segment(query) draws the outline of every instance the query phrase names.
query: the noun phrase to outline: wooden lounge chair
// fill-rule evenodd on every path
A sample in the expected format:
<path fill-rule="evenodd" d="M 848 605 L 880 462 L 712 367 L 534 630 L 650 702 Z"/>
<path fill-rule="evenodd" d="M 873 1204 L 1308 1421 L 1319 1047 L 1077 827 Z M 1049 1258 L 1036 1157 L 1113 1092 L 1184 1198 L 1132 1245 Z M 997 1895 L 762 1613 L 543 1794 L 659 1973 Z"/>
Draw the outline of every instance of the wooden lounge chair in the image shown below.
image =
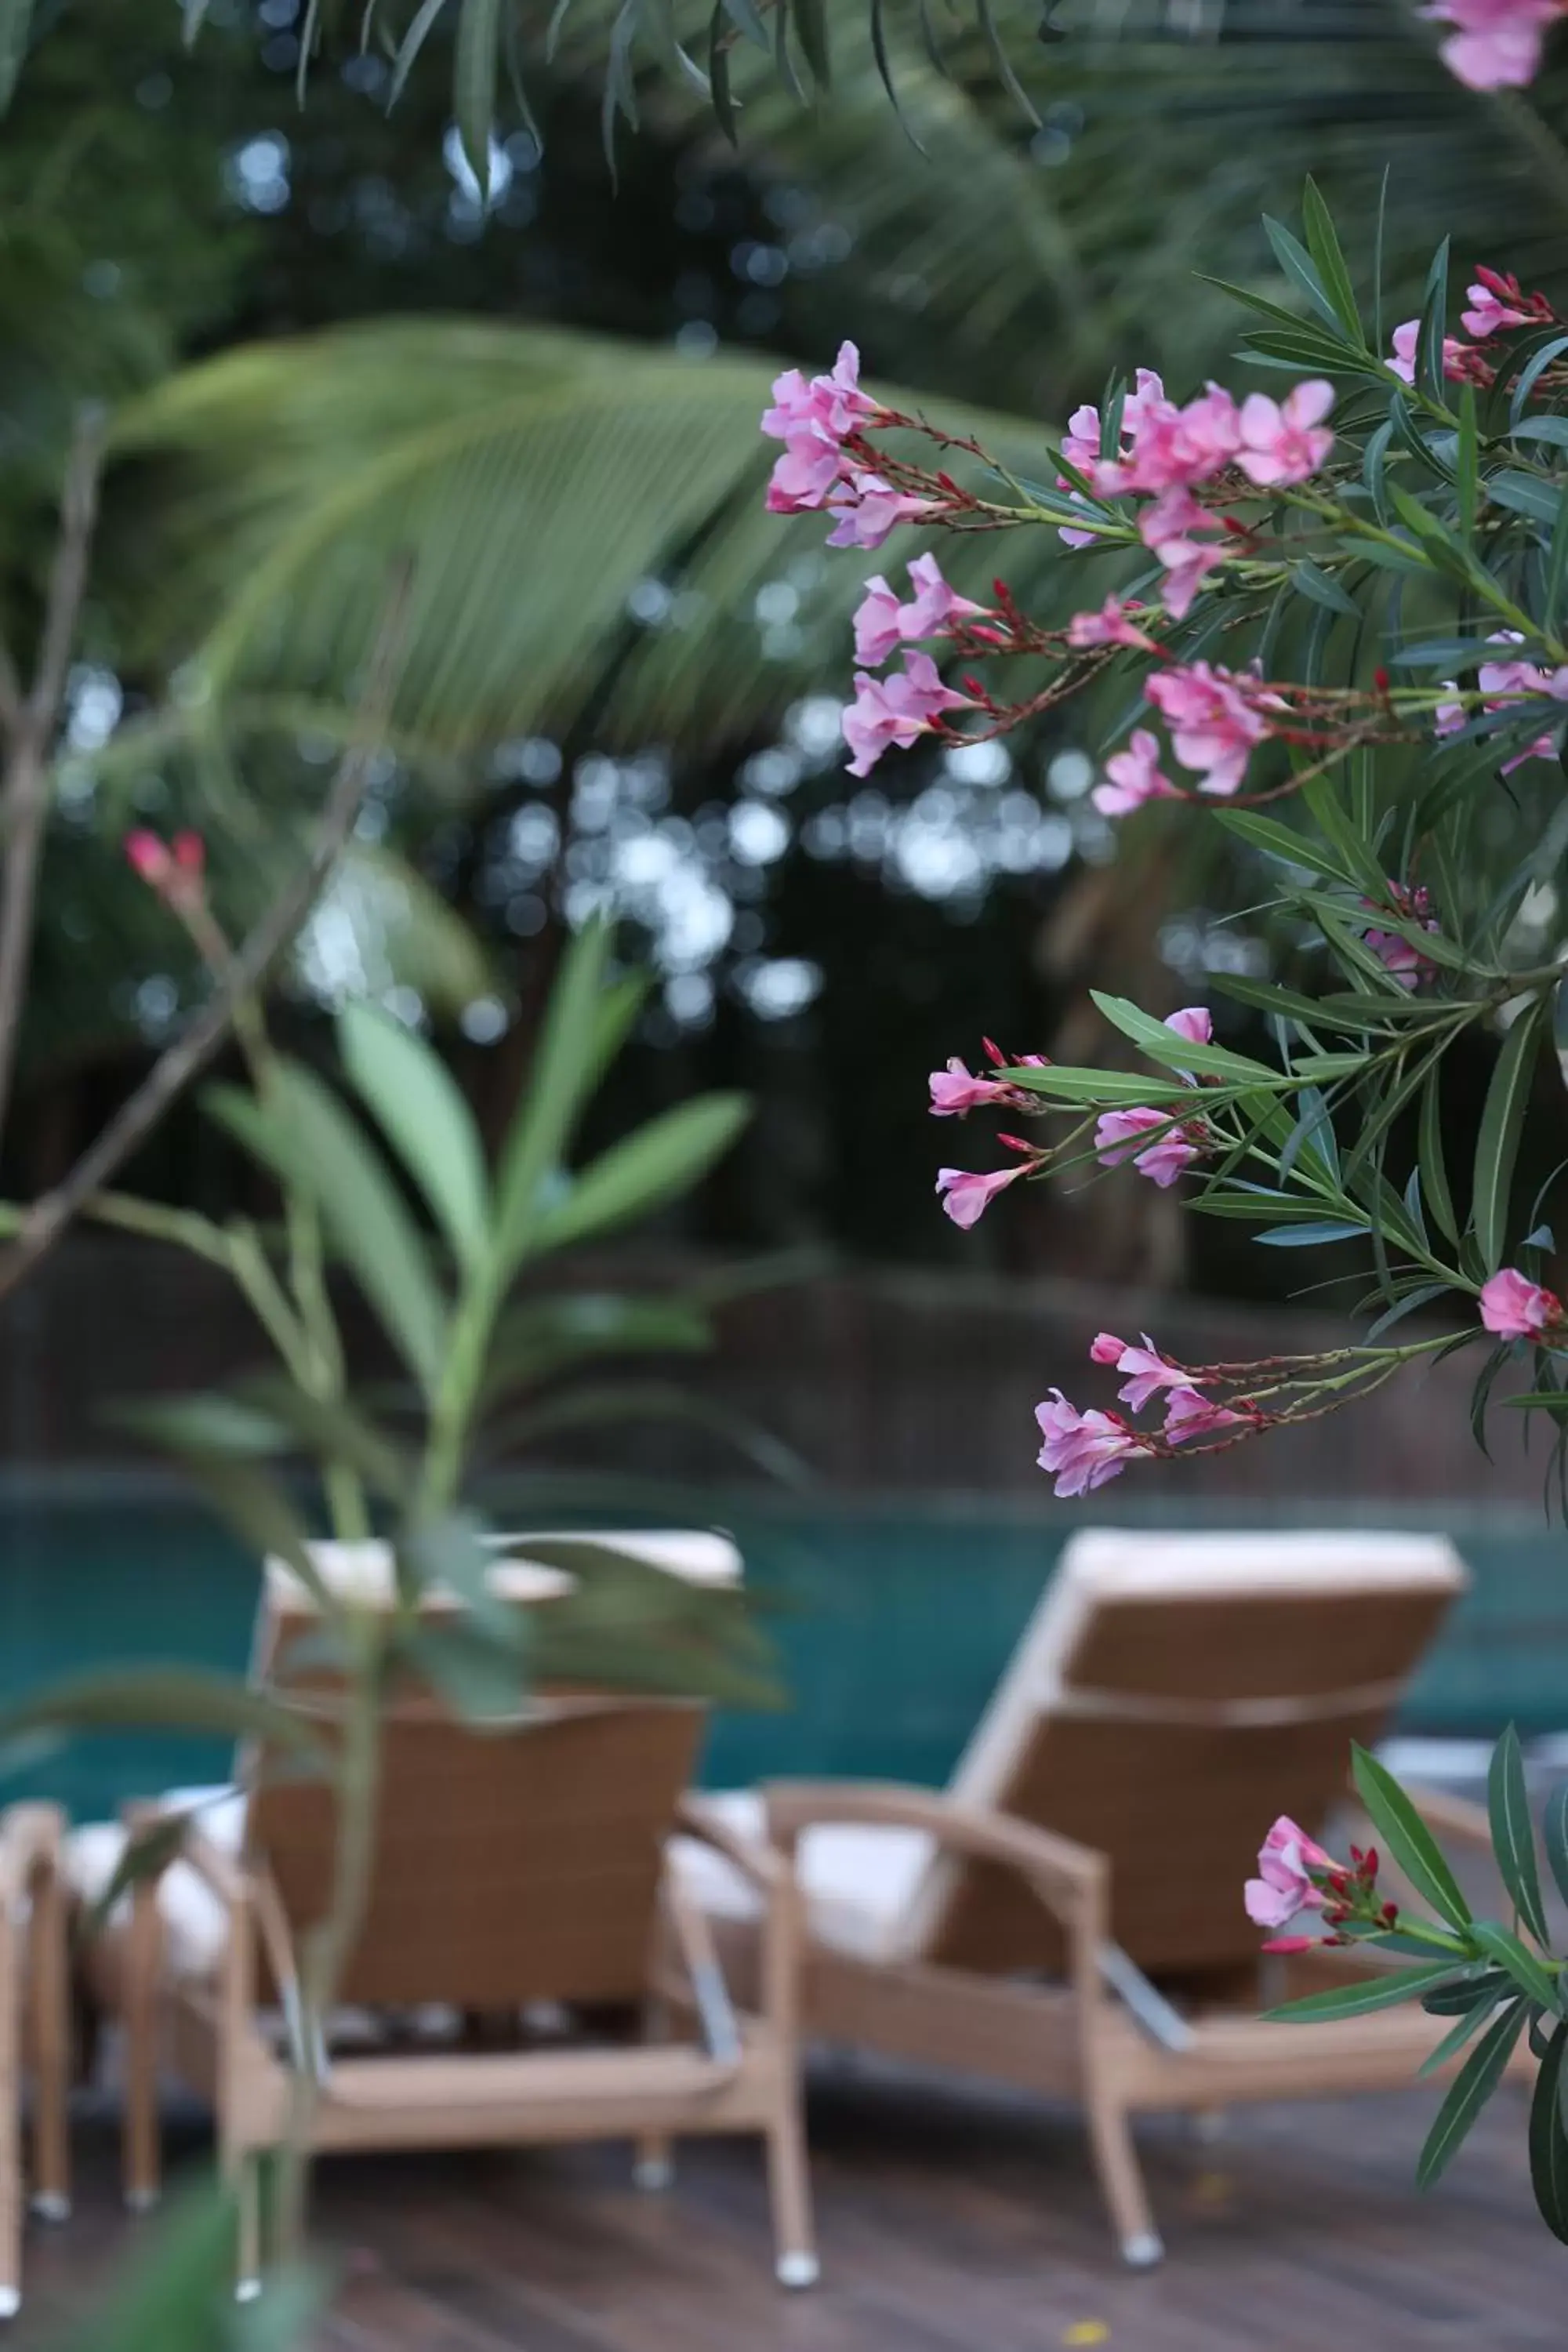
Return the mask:
<path fill-rule="evenodd" d="M 69 2061 L 68 1979 L 60 1853 L 64 1817 L 49 1804 L 16 1804 L 0 1816 L 0 2318 L 13 2317 L 21 2307 L 23 2219 L 26 2206 L 22 2142 L 24 2074 L 32 2073 L 32 2209 L 41 2219 L 63 2221 L 70 2211 L 67 2108 Z"/>
<path fill-rule="evenodd" d="M 1466 1572 L 1446 1540 L 1388 1535 L 1163 1535 L 1096 1530 L 1074 1536 L 946 1792 L 867 1784 L 771 1783 L 757 1795 L 709 1799 L 738 1832 L 796 1852 L 806 1918 L 801 2027 L 806 2035 L 973 2073 L 1082 2104 L 1098 2177 L 1126 2261 L 1146 2265 L 1162 2255 L 1128 2122 L 1136 2113 L 1405 2085 L 1448 2024 L 1405 2007 L 1311 2028 L 1264 2021 L 1257 2011 L 1282 1994 L 1279 1962 L 1260 1970 L 1259 1933 L 1245 1916 L 1241 1894 L 1264 1832 L 1280 1812 L 1320 1832 L 1345 1790 L 1350 1741 L 1375 1741 Z M 743 1986 L 756 1950 L 752 1897 L 710 1853 L 682 1852 L 688 1889 L 708 1912 L 731 1979 Z M 1487 1836 L 1484 1815 L 1449 1801 L 1441 1826 Z"/>
<path fill-rule="evenodd" d="M 187 1791 L 163 1813 L 185 1825 L 166 1870 L 187 1883 L 172 1909 L 153 1872 L 136 1885 L 129 1920 L 98 1957 L 97 1983 L 127 2021 L 126 2188 L 132 2205 L 149 2204 L 158 2193 L 157 2078 L 160 2052 L 215 2105 L 222 2161 L 241 2195 L 241 2291 L 254 2292 L 260 2264 L 255 2158 L 283 2137 L 298 2067 L 320 2070 L 312 2142 L 319 2151 L 527 2143 L 628 2137 L 641 2145 L 640 2181 L 661 2185 L 667 2141 L 685 2134 L 759 2134 L 765 2141 L 780 2283 L 803 2287 L 817 2275 L 799 2111 L 794 2011 L 797 1928 L 794 1884 L 786 1866 L 706 1818 L 685 1796 L 705 1718 L 700 1705 L 583 1697 L 545 1702 L 481 1732 L 458 1723 L 429 1699 L 403 1699 L 387 1713 L 368 1914 L 339 1991 L 344 2007 L 384 2018 L 426 2009 L 510 2018 L 541 2002 L 566 2012 L 642 2011 L 642 2041 L 512 2049 L 302 2048 L 295 1952 L 323 1911 L 336 1833 L 328 1788 L 268 1772 L 265 1757 L 251 1757 L 248 1793 L 221 1801 L 208 1835 Z M 710 1937 L 666 1865 L 676 1830 L 715 1843 L 754 1888 L 764 1916 L 754 2010 L 737 2015 L 714 1961 Z M 259 1654 L 276 1659 L 309 1619 L 296 1590 L 273 1574 L 263 1606 Z M 345 1567 L 374 1601 L 376 1563 L 363 1555 Z M 526 1575 L 496 1580 L 520 1600 L 543 1598 Z M 314 1704 L 331 1735 L 334 1699 L 318 1693 Z M 134 1809 L 142 1832 L 160 1819 L 157 1808 Z M 694 2021 L 687 2039 L 671 2039 L 674 2017 Z M 697 1573 L 726 1565 L 702 1553 Z"/>

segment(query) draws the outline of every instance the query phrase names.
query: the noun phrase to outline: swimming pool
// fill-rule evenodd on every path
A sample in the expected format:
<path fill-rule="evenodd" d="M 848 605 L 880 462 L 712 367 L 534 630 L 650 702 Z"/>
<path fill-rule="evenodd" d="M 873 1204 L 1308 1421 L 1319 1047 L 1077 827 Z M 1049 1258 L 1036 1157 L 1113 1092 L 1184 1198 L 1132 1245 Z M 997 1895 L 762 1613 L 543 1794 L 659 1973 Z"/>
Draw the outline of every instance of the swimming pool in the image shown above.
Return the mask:
<path fill-rule="evenodd" d="M 726 1526 L 742 1546 L 751 1586 L 767 1614 L 791 1703 L 781 1714 L 720 1715 L 710 1736 L 703 1777 L 715 1786 L 780 1773 L 879 1776 L 936 1783 L 945 1779 L 1068 1536 L 1079 1523 L 1176 1525 L 1171 1510 L 1024 1508 L 975 1496 L 850 1501 L 821 1495 L 773 1496 L 747 1490 L 672 1498 L 667 1517 Z M 113 1661 L 168 1659 L 244 1671 L 257 1589 L 256 1564 L 216 1521 L 163 1478 L 96 1475 L 92 1477 L 0 1480 L 0 1701 L 84 1667 Z M 1527 1733 L 1568 1727 L 1568 1538 L 1533 1514 L 1281 1509 L 1277 1523 L 1439 1528 L 1456 1539 L 1476 1579 L 1412 1690 L 1402 1727 L 1419 1732 L 1485 1735 L 1511 1718 Z M 0 1797 L 49 1793 L 83 1819 L 109 1813 L 128 1797 L 225 1773 L 224 1743 L 163 1732 L 90 1735 L 5 1780 Z M 497 1513 L 511 1525 L 564 1525 L 572 1515 L 557 1486 L 510 1489 Z M 1182 1518 L 1184 1525 L 1256 1525 L 1255 1507 Z M 619 1514 L 620 1524 L 654 1523 L 646 1505 Z"/>

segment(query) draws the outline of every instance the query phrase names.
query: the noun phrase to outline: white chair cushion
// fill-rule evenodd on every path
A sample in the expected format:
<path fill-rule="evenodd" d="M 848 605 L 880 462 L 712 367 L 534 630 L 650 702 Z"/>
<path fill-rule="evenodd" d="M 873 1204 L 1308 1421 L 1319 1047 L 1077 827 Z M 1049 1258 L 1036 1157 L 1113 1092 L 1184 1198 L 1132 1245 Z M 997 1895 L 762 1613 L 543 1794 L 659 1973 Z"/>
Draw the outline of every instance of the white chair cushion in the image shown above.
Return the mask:
<path fill-rule="evenodd" d="M 159 1883 L 159 1906 L 163 1932 L 165 1967 L 178 1979 L 188 1980 L 210 1976 L 221 1959 L 227 1928 L 223 1904 L 189 1864 L 177 1862 L 163 1874 Z M 127 1831 L 119 1823 L 83 1824 L 69 1832 L 65 1848 L 65 1872 L 70 1889 L 85 1906 L 97 1905 L 107 1892 L 127 1847 Z M 236 1856 L 242 1851 L 245 1820 L 245 1798 L 231 1787 L 195 1787 L 168 1790 L 159 1801 L 169 1810 L 195 1812 L 202 1834 L 218 1850 Z M 111 1908 L 109 1926 L 118 1928 L 129 1918 L 131 1897 L 124 1893 Z"/>
<path fill-rule="evenodd" d="M 826 1823 L 805 1832 L 799 1843 L 798 1865 L 812 1934 L 824 1942 L 858 1958 L 879 1960 L 894 1957 L 911 1897 L 932 1857 L 932 1842 L 927 1833 L 901 1827 Z M 758 1890 L 722 1856 L 700 1840 L 681 1836 L 671 1842 L 670 1853 L 684 1889 L 711 1917 L 727 1921 L 748 1921 L 762 1916 Z M 704 1792 L 702 1799 L 737 1833 L 760 1845 L 766 1838 L 765 1811 L 762 1796 L 751 1791 Z"/>

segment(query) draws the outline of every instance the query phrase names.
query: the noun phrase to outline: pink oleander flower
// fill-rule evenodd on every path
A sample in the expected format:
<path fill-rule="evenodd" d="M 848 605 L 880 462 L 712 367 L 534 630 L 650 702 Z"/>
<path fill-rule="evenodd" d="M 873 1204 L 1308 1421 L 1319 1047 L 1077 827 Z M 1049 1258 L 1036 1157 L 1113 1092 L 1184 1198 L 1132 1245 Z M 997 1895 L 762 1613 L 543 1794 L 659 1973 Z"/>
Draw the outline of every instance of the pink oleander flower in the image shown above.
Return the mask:
<path fill-rule="evenodd" d="M 1100 420 L 1097 410 L 1086 404 L 1073 413 L 1062 446 L 1063 457 L 1093 482 L 1100 452 Z M 1129 440 L 1135 446 L 1138 435 L 1155 411 L 1166 407 L 1163 381 L 1155 372 L 1141 368 L 1136 372 L 1135 389 L 1124 401 L 1122 417 L 1123 446 L 1119 457 L 1125 455 Z M 1098 532 L 1062 526 L 1058 534 L 1066 544 L 1076 549 L 1096 544 Z M 1081 505 L 1081 496 L 1064 477 L 1058 477 L 1057 486 Z"/>
<path fill-rule="evenodd" d="M 970 1073 L 962 1058 L 950 1058 L 945 1070 L 930 1074 L 931 1109 L 932 1116 L 963 1116 L 973 1108 L 1015 1103 L 1018 1098 L 1018 1090 L 1001 1081 L 989 1079 Z"/>
<path fill-rule="evenodd" d="M 1568 701 L 1568 665 L 1549 672 L 1526 660 L 1511 658 L 1482 664 L 1478 672 L 1478 687 L 1489 698 L 1483 708 L 1492 711 L 1521 697 L 1541 696 L 1557 701 Z M 1555 757 L 1555 744 L 1552 733 L 1545 731 L 1500 767 L 1504 776 L 1531 759 Z M 1525 642 L 1519 631 L 1494 631 L 1488 642 L 1515 646 Z M 1459 707 L 1461 724 L 1465 715 L 1460 707 L 1442 705 L 1437 710 L 1438 733 L 1446 731 L 1441 723 L 1447 710 Z"/>
<path fill-rule="evenodd" d="M 1213 1042 L 1213 1022 L 1209 1011 L 1204 1007 L 1189 1007 L 1181 1009 L 1165 1018 L 1163 1024 L 1188 1042 L 1207 1045 Z"/>
<path fill-rule="evenodd" d="M 1407 384 L 1415 384 L 1415 357 L 1421 325 L 1419 319 L 1404 322 L 1392 332 L 1393 352 L 1384 364 Z M 1443 366 L 1445 378 L 1449 381 L 1478 380 L 1478 371 L 1485 368 L 1471 348 L 1455 337 L 1445 336 L 1443 347 Z M 1486 371 L 1486 380 L 1489 381 L 1489 371 Z"/>
<path fill-rule="evenodd" d="M 1044 1441 L 1037 1459 L 1039 1466 L 1056 1477 L 1055 1493 L 1059 1499 L 1070 1498 L 1096 1489 L 1119 1474 L 1128 1460 L 1149 1450 L 1149 1441 L 1115 1415 L 1094 1410 L 1081 1412 L 1066 1400 L 1059 1389 L 1052 1389 L 1052 1400 L 1037 1405 L 1035 1414 Z"/>
<path fill-rule="evenodd" d="M 859 354 L 854 342 L 842 342 L 833 372 L 808 381 L 798 370 L 790 369 L 777 378 L 773 386 L 774 405 L 763 413 L 760 428 L 765 436 L 788 443 L 798 436 L 816 431 L 837 442 L 880 412 L 879 404 L 860 390 L 858 383 Z"/>
<path fill-rule="evenodd" d="M 1333 384 L 1315 378 L 1298 384 L 1281 405 L 1260 393 L 1248 395 L 1240 411 L 1241 446 L 1236 461 L 1254 484 L 1263 487 L 1300 483 L 1321 469 L 1332 448 L 1334 435 L 1321 423 L 1334 404 Z"/>
<path fill-rule="evenodd" d="M 945 580 L 936 557 L 929 552 L 913 559 L 906 568 L 916 593 L 912 600 L 900 608 L 901 629 L 905 639 L 916 641 L 943 634 L 956 622 L 987 614 L 988 608 L 959 594 Z"/>
<path fill-rule="evenodd" d="M 922 519 L 933 511 L 930 502 L 896 490 L 875 473 L 861 471 L 853 473 L 847 481 L 840 480 L 826 502 L 837 525 L 826 542 L 833 548 L 854 547 L 873 551 L 880 547 L 893 530 L 901 522 Z"/>
<path fill-rule="evenodd" d="M 944 1168 L 937 1171 L 936 1189 L 945 1213 L 960 1229 L 968 1230 L 976 1223 L 993 1198 L 1028 1171 L 1029 1162 L 1021 1161 L 1014 1167 L 982 1173 Z"/>
<path fill-rule="evenodd" d="M 930 656 L 906 652 L 903 669 L 881 679 L 861 671 L 855 674 L 856 699 L 842 714 L 843 736 L 853 755 L 848 764 L 849 773 L 864 777 L 890 745 L 908 748 L 922 734 L 931 730 L 943 709 L 973 706 L 972 698 L 945 687 Z"/>
<path fill-rule="evenodd" d="M 1525 295 L 1516 275 L 1499 273 L 1483 265 L 1477 265 L 1477 281 L 1467 289 L 1471 307 L 1461 313 L 1461 322 L 1468 333 L 1484 340 L 1504 331 L 1528 325 L 1552 323 L 1555 314 L 1548 299 L 1539 293 Z"/>
<path fill-rule="evenodd" d="M 1174 1389 L 1169 1396 L 1163 1430 L 1164 1438 L 1173 1446 L 1229 1428 L 1247 1426 L 1248 1416 L 1207 1399 L 1198 1391 L 1189 1386 Z"/>
<path fill-rule="evenodd" d="M 1454 28 L 1441 45 L 1442 59 L 1459 80 L 1474 90 L 1527 86 L 1539 70 L 1545 31 L 1562 7 L 1563 0 L 1433 0 L 1421 13 Z"/>
<path fill-rule="evenodd" d="M 790 516 L 822 509 L 846 470 L 838 444 L 815 432 L 795 437 L 774 465 L 764 500 L 768 512 Z"/>
<path fill-rule="evenodd" d="M 1090 1347 L 1089 1357 L 1091 1361 L 1100 1365 L 1117 1365 L 1128 1344 L 1116 1335 L 1102 1331 L 1097 1335 Z"/>
<path fill-rule="evenodd" d="M 1437 966 L 1403 934 L 1374 929 L 1364 933 L 1364 943 L 1405 989 L 1413 992 L 1421 982 L 1434 975 Z M 1439 932 L 1440 925 L 1431 911 L 1430 896 L 1423 886 L 1407 887 L 1391 879 L 1386 884 L 1387 904 L 1430 933 Z M 1370 911 L 1377 911 L 1372 901 L 1363 901 Z"/>
<path fill-rule="evenodd" d="M 1138 626 L 1131 615 L 1143 607 L 1124 605 L 1114 594 L 1110 594 L 1098 613 L 1084 612 L 1074 614 L 1068 623 L 1068 642 L 1073 650 L 1085 650 L 1104 645 L 1115 644 L 1151 653 L 1158 650 L 1154 640 Z"/>
<path fill-rule="evenodd" d="M 879 667 L 901 642 L 917 641 L 942 634 L 956 621 L 986 614 L 987 608 L 958 594 L 945 581 L 936 558 L 929 553 L 914 559 L 906 568 L 917 593 L 910 602 L 900 605 L 885 578 L 878 574 L 868 581 L 866 593 L 855 617 L 857 659 L 867 667 Z"/>
<path fill-rule="evenodd" d="M 1159 1353 L 1145 1331 L 1140 1346 L 1124 1346 L 1116 1360 L 1116 1370 L 1130 1376 L 1119 1392 L 1120 1400 L 1134 1412 L 1141 1411 L 1152 1397 L 1163 1391 L 1173 1391 L 1190 1386 L 1191 1374 Z"/>
<path fill-rule="evenodd" d="M 1188 665 L 1173 665 L 1148 678 L 1145 691 L 1165 718 L 1179 762 L 1202 775 L 1199 791 L 1226 797 L 1239 789 L 1251 750 L 1270 733 L 1269 722 L 1250 690 L 1250 683 L 1220 667 L 1200 660 Z"/>
<path fill-rule="evenodd" d="M 902 641 L 900 603 L 884 576 L 876 574 L 867 581 L 864 597 L 854 616 L 856 661 L 866 668 L 879 667 Z"/>
<path fill-rule="evenodd" d="M 1180 1124 L 1173 1124 L 1170 1113 L 1147 1107 L 1133 1107 L 1102 1113 L 1097 1120 L 1094 1145 L 1101 1165 L 1110 1169 L 1130 1159 L 1136 1169 L 1164 1191 L 1201 1155 Z M 1137 1138 L 1162 1129 L 1155 1139 L 1139 1148 Z"/>
<path fill-rule="evenodd" d="M 1147 730 L 1134 730 L 1126 750 L 1109 758 L 1104 764 L 1107 782 L 1097 786 L 1092 794 L 1093 805 L 1105 816 L 1120 816 L 1130 813 L 1152 799 L 1177 796 L 1175 788 L 1160 769 L 1161 747 L 1156 737 Z"/>
<path fill-rule="evenodd" d="M 1508 1268 L 1491 1276 L 1479 1293 L 1479 1311 L 1484 1328 L 1497 1337 L 1507 1339 L 1531 1339 L 1558 1327 L 1563 1319 L 1563 1307 L 1553 1292 L 1533 1283 L 1515 1269 Z"/>
<path fill-rule="evenodd" d="M 1304 1910 L 1321 1910 L 1324 1899 L 1310 1873 L 1330 1874 L 1340 1868 L 1331 1856 L 1288 1816 L 1280 1816 L 1272 1825 L 1258 1853 L 1258 1877 L 1247 1881 L 1244 1896 L 1247 1914 L 1255 1925 L 1273 1929 L 1284 1928 Z"/>
<path fill-rule="evenodd" d="M 1184 483 L 1164 490 L 1139 518 L 1139 532 L 1168 573 L 1162 591 L 1163 603 L 1173 618 L 1184 618 L 1206 575 L 1224 560 L 1225 547 L 1192 536 L 1196 531 L 1225 533 L 1223 524 L 1196 502 Z"/>

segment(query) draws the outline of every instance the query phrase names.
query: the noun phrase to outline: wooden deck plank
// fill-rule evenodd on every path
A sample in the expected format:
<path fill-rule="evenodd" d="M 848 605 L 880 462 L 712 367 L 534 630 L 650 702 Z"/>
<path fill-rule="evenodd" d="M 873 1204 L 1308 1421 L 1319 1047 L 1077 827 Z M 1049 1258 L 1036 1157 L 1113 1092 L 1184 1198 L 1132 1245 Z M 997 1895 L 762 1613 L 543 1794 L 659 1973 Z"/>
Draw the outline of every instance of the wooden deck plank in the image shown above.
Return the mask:
<path fill-rule="evenodd" d="M 773 2283 L 763 2169 L 754 2146 L 689 2141 L 667 2196 L 636 2193 L 626 2147 L 332 2159 L 320 2173 L 319 2228 L 345 2261 L 344 2285 L 317 2352 L 1056 2352 L 1086 2326 L 1103 2326 L 1110 2352 L 1321 2352 L 1325 2342 L 1359 2341 L 1384 2352 L 1540 2352 L 1561 2344 L 1568 2258 L 1539 2224 L 1529 2192 L 1522 2093 L 1505 2090 L 1435 2194 L 1422 2200 L 1411 2185 L 1415 2156 L 1433 2106 L 1432 2093 L 1250 2111 L 1210 2143 L 1178 2118 L 1159 2118 L 1139 2135 L 1169 2259 L 1158 2273 L 1129 2275 L 1116 2263 L 1077 2120 L 1070 2113 L 880 2069 L 826 2064 L 814 2074 L 810 2120 L 825 2279 L 816 2293 L 785 2296 Z M 79 2120 L 78 2215 L 64 2230 L 29 2231 L 24 2316 L 6 2335 L 6 2352 L 45 2352 L 109 2280 L 140 2229 L 118 2210 L 112 2117 L 107 2110 Z M 176 2165 L 206 2147 L 200 2121 L 176 2121 L 169 2137 Z"/>

